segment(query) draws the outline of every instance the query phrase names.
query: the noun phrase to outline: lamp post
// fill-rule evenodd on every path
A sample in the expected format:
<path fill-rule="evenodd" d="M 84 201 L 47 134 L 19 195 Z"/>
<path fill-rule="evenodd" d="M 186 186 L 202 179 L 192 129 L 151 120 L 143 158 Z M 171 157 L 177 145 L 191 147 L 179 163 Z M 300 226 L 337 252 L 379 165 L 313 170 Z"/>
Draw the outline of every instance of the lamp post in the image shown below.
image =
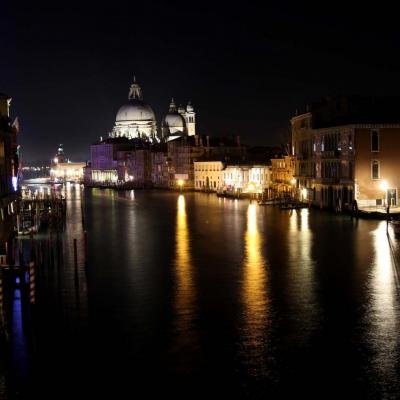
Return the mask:
<path fill-rule="evenodd" d="M 184 182 L 182 179 L 180 179 L 177 181 L 179 188 L 180 186 L 180 190 L 182 193 L 182 190 Z"/>

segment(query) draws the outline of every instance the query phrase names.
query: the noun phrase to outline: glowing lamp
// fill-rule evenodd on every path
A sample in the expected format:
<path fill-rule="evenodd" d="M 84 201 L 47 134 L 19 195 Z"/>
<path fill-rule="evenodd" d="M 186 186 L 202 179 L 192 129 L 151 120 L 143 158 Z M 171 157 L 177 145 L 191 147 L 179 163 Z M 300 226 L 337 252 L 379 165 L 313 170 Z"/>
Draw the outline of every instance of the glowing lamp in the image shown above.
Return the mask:
<path fill-rule="evenodd" d="M 54 160 L 53 160 L 56 165 L 58 162 L 58 158 L 56 157 L 55 156 Z"/>
<path fill-rule="evenodd" d="M 386 180 L 382 180 L 382 181 L 380 185 L 381 190 L 385 192 L 386 192 L 389 186 L 387 181 Z"/>
<path fill-rule="evenodd" d="M 292 178 L 290 182 L 291 182 L 292 185 L 295 185 L 296 183 L 296 179 L 294 178 Z"/>
<path fill-rule="evenodd" d="M 181 179 L 180 178 L 177 182 L 180 187 L 182 187 L 184 183 L 185 182 Z"/>
<path fill-rule="evenodd" d="M 249 183 L 247 188 L 249 192 L 254 192 L 255 190 L 255 185 L 252 181 L 251 183 Z"/>

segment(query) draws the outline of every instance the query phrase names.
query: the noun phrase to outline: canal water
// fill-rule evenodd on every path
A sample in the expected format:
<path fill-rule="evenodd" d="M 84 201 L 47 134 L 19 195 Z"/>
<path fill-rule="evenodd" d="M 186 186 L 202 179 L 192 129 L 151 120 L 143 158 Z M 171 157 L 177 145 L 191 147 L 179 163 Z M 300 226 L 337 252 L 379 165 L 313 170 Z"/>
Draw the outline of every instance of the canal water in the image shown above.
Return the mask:
<path fill-rule="evenodd" d="M 30 329 L 18 331 L 18 343 L 14 346 L 13 385 L 20 388 L 21 395 L 37 393 L 43 398 L 111 396 L 115 398 L 158 398 L 170 396 L 182 398 L 283 398 L 293 394 L 320 398 L 400 398 L 400 242 L 383 221 L 359 220 L 316 210 L 280 210 L 271 206 L 259 206 L 253 202 L 219 198 L 214 195 L 155 191 L 135 191 L 119 192 L 70 186 L 68 194 L 67 225 L 63 240 L 67 250 L 63 267 L 45 280 L 38 298 Z M 85 268 L 83 249 L 82 208 L 88 237 L 88 262 Z M 78 239 L 78 268 L 75 274 L 72 243 L 74 238 Z"/>

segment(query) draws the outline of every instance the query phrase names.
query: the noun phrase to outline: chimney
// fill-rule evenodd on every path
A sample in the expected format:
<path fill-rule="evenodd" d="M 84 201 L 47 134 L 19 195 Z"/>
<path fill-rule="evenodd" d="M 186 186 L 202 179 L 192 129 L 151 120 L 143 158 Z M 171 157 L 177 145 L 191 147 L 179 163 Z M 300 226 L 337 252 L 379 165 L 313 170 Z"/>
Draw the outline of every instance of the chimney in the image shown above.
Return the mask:
<path fill-rule="evenodd" d="M 199 135 L 196 134 L 195 137 L 195 146 L 198 147 L 199 145 Z"/>
<path fill-rule="evenodd" d="M 210 146 L 209 140 L 209 136 L 207 134 L 206 138 L 207 148 L 211 147 Z"/>
<path fill-rule="evenodd" d="M 236 142 L 238 147 L 240 148 L 241 146 L 240 140 L 240 136 L 238 134 L 236 137 Z"/>

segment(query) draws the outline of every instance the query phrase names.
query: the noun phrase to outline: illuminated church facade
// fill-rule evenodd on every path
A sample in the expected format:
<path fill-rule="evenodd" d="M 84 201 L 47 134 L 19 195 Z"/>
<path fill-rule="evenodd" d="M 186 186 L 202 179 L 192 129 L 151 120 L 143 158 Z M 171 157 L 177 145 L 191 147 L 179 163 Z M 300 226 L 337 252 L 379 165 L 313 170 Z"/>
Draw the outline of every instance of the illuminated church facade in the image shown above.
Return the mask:
<path fill-rule="evenodd" d="M 196 115 L 193 107 L 190 102 L 185 106 L 177 106 L 172 98 L 168 113 L 162 118 L 161 129 L 158 130 L 156 116 L 151 106 L 144 102 L 142 89 L 134 77 L 133 83 L 131 84 L 128 96 L 128 102 L 121 106 L 117 112 L 115 124 L 110 134 L 111 138 L 125 137 L 129 139 L 141 139 L 153 143 L 172 140 L 178 137 L 185 136 L 194 136 L 196 133 Z"/>

